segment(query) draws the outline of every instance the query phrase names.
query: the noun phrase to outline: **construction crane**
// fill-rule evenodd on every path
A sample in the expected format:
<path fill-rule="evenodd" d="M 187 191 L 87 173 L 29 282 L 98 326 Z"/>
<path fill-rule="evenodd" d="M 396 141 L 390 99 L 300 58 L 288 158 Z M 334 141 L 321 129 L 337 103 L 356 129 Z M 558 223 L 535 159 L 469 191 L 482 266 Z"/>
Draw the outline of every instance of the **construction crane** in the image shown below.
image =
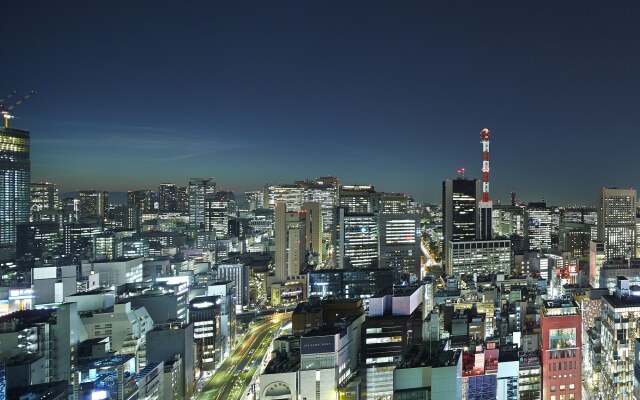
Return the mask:
<path fill-rule="evenodd" d="M 5 106 L 4 101 L 10 98 L 17 93 L 15 91 L 1 99 L 0 103 L 0 111 L 4 117 L 5 123 L 5 128 L 9 128 L 9 120 L 15 117 L 9 113 L 11 110 L 25 101 L 35 94 L 35 90 L 29 91 L 29 93 L 18 100 L 12 105 L 7 107 Z"/>

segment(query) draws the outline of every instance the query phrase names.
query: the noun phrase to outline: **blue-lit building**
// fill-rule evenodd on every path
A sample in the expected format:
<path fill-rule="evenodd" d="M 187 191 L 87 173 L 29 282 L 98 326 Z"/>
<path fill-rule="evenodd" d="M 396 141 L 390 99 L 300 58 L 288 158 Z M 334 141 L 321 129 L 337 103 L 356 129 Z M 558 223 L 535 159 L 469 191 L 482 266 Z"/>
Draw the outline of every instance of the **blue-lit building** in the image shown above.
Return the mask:
<path fill-rule="evenodd" d="M 18 223 L 25 223 L 29 221 L 30 207 L 30 136 L 29 131 L 10 128 L 0 128 L 0 259 L 9 259 L 15 256 L 16 236 L 16 228 Z"/>

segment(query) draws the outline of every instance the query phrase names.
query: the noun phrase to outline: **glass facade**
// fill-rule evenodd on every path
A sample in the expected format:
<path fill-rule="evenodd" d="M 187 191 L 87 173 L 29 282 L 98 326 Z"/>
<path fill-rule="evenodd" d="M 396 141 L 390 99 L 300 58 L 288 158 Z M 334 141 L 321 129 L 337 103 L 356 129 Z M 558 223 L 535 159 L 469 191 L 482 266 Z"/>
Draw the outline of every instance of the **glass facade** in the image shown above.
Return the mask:
<path fill-rule="evenodd" d="M 11 252 L 15 251 L 16 239 L 16 224 L 29 222 L 30 202 L 30 139 L 28 131 L 6 128 L 0 128 L 0 248 L 8 248 Z"/>

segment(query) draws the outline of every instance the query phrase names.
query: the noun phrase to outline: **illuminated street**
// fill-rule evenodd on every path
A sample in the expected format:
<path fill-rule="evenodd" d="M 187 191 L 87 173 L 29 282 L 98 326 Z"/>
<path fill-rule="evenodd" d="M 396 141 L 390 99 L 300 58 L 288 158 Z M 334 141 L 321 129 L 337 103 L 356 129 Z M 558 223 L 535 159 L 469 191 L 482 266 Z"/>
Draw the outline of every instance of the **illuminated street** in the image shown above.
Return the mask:
<path fill-rule="evenodd" d="M 291 319 L 291 313 L 274 314 L 270 319 L 254 323 L 247 333 L 242 344 L 223 362 L 211 379 L 205 386 L 197 398 L 202 399 L 240 399 L 248 389 L 254 375 L 261 367 L 261 363 L 272 341 L 275 334 L 283 322 Z"/>

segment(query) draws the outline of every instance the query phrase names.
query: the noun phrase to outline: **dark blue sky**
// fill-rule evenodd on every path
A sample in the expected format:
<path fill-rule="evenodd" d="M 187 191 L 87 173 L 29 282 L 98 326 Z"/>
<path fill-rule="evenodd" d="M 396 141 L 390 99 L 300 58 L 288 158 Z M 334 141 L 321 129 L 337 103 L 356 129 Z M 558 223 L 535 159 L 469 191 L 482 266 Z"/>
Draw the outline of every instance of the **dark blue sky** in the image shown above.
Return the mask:
<path fill-rule="evenodd" d="M 480 129 L 491 128 L 492 198 L 507 200 L 512 189 L 525 201 L 546 200 L 553 204 L 594 203 L 599 186 L 639 187 L 637 162 L 640 143 L 640 3 L 633 1 L 365 1 L 188 1 L 78 1 L 2 2 L 2 93 L 35 89 L 37 95 L 14 110 L 13 127 L 32 130 L 32 179 L 57 182 L 63 191 L 92 188 L 114 191 L 135 188 L 153 188 L 163 181 L 185 184 L 190 176 L 215 176 L 220 186 L 240 192 L 258 188 L 266 181 L 285 182 L 324 175 L 337 175 L 345 183 L 374 183 L 379 190 L 413 193 L 418 200 L 440 201 L 441 180 L 454 177 L 457 167 L 466 166 L 468 176 L 479 177 L 481 162 Z"/>

